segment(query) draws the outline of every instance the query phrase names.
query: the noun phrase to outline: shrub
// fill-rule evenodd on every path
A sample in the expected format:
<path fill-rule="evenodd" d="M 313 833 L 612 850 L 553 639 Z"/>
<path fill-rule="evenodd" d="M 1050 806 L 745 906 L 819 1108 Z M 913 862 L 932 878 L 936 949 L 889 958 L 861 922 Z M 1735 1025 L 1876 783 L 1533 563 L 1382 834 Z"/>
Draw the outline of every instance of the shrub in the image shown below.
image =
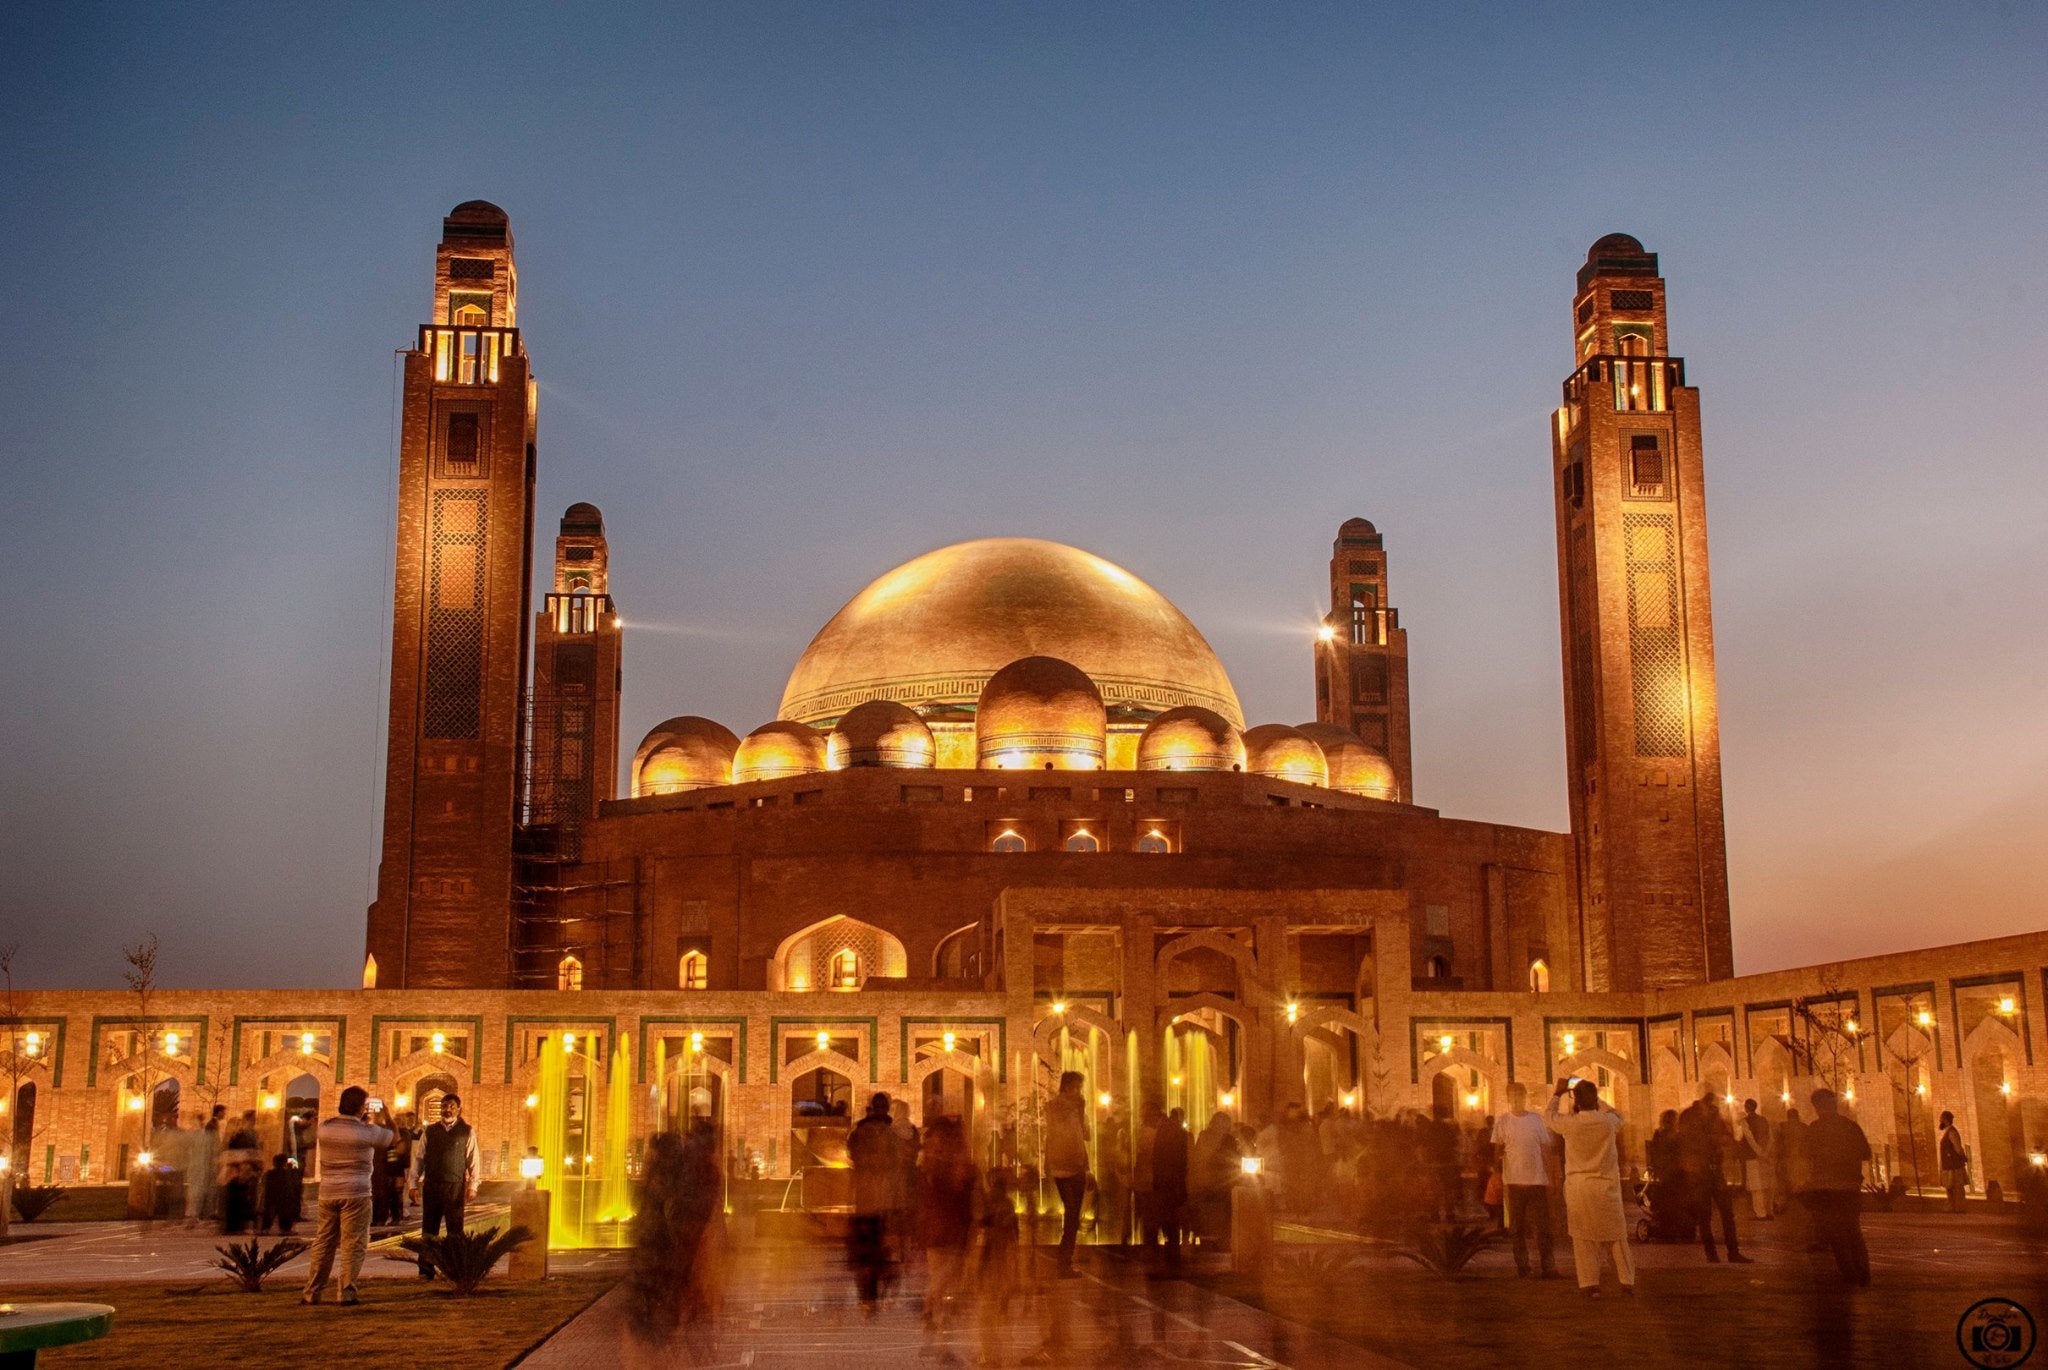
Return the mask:
<path fill-rule="evenodd" d="M 1456 1222 L 1434 1222 L 1415 1226 L 1404 1244 L 1397 1248 L 1398 1253 L 1424 1266 L 1445 1279 L 1457 1279 L 1474 1256 L 1501 1239 L 1502 1232 L 1494 1225 Z"/>
<path fill-rule="evenodd" d="M 34 1223 L 67 1192 L 65 1187 L 60 1185 L 37 1186 L 18 1182 L 12 1190 L 13 1206 L 24 1222 Z"/>
<path fill-rule="evenodd" d="M 306 1250 L 309 1244 L 304 1240 L 292 1237 L 282 1237 L 266 1249 L 257 1238 L 216 1247 L 217 1257 L 211 1264 L 222 1271 L 244 1292 L 260 1293 L 263 1278 Z"/>
<path fill-rule="evenodd" d="M 1326 1288 L 1352 1276 L 1359 1263 L 1357 1255 L 1343 1246 L 1327 1245 L 1281 1255 L 1274 1262 L 1273 1277 L 1287 1284 L 1302 1287 Z"/>
<path fill-rule="evenodd" d="M 492 1228 L 485 1231 L 455 1233 L 436 1238 L 410 1235 L 402 1240 L 405 1248 L 421 1253 L 437 1273 L 448 1279 L 458 1294 L 474 1294 L 501 1258 L 533 1239 L 533 1234 L 524 1227 L 514 1226 L 508 1229 Z"/>

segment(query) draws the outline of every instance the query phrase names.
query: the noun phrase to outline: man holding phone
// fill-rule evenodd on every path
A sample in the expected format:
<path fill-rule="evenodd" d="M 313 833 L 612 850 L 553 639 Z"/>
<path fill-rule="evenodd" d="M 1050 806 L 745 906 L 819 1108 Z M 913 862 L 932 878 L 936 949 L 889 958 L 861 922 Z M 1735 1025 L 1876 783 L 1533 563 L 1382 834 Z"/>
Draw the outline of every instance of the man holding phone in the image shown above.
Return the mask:
<path fill-rule="evenodd" d="M 413 1192 L 421 1202 L 422 1236 L 455 1235 L 464 1231 L 466 1202 L 475 1195 L 480 1169 L 478 1144 L 473 1129 L 461 1117 L 461 1099 L 450 1092 L 441 1098 L 441 1119 L 426 1128 L 414 1153 Z M 419 1261 L 420 1278 L 433 1279 L 434 1267 L 423 1249 Z"/>
<path fill-rule="evenodd" d="M 317 1135 L 320 1170 L 317 1230 L 311 1249 L 309 1275 L 300 1302 L 307 1305 L 318 1303 L 338 1253 L 341 1260 L 341 1304 L 358 1304 L 357 1282 L 367 1251 L 371 1217 L 374 1158 L 392 1143 L 392 1131 L 361 1121 L 369 1095 L 361 1086 L 349 1086 L 340 1093 L 338 1115 L 320 1123 Z"/>
<path fill-rule="evenodd" d="M 1586 1079 L 1560 1079 L 1542 1117 L 1547 1127 L 1563 1140 L 1565 1156 L 1564 1188 L 1568 1231 L 1571 1238 L 1579 1289 L 1589 1297 L 1599 1297 L 1602 1247 L 1608 1249 L 1624 1294 L 1634 1294 L 1635 1273 L 1627 1236 L 1619 1169 L 1618 1137 L 1625 1120 L 1601 1100 L 1595 1083 Z M 1568 1090 L 1573 1098 L 1573 1111 L 1565 1114 L 1560 1109 Z"/>

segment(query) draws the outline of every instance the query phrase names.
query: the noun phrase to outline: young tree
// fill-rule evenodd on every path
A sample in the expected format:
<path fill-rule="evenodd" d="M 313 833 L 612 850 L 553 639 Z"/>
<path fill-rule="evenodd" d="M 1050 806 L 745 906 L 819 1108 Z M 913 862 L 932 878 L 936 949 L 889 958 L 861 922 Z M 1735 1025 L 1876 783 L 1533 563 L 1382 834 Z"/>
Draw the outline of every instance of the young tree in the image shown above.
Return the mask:
<path fill-rule="evenodd" d="M 148 1148 L 154 1124 L 155 1089 L 151 1038 L 148 1021 L 159 952 L 159 938 L 152 932 L 131 946 L 123 946 L 122 955 L 127 968 L 123 973 L 124 981 L 136 997 L 138 1019 L 143 1020 L 136 1034 L 138 1046 L 135 1056 L 143 1114 L 141 1144 L 144 1149 Z"/>

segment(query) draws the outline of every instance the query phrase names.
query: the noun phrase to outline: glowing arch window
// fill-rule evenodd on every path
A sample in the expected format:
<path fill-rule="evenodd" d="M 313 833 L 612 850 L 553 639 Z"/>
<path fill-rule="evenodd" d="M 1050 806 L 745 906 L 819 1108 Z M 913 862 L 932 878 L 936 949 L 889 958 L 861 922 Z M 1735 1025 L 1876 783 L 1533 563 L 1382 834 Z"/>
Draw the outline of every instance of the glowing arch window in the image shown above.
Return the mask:
<path fill-rule="evenodd" d="M 1097 838 L 1087 830 L 1077 830 L 1067 836 L 1063 844 L 1063 850 L 1070 852 L 1095 853 L 1100 851 L 1100 844 Z"/>
<path fill-rule="evenodd" d="M 1534 992 L 1541 993 L 1548 992 L 1550 987 L 1550 973 L 1546 963 L 1539 959 L 1532 962 L 1529 968 L 1529 987 Z"/>
<path fill-rule="evenodd" d="M 368 990 L 377 988 L 378 967 L 374 954 L 368 954 L 365 961 L 362 979 L 362 988 Z"/>
<path fill-rule="evenodd" d="M 1171 840 L 1159 829 L 1152 829 L 1140 836 L 1135 846 L 1137 852 L 1145 854 L 1170 854 L 1172 850 Z"/>
<path fill-rule="evenodd" d="M 557 990 L 581 990 L 583 986 L 583 966 L 579 959 L 573 956 L 566 956 L 557 964 Z"/>
<path fill-rule="evenodd" d="M 1025 839 L 1015 831 L 1006 829 L 997 835 L 991 843 L 991 851 L 1001 853 L 1025 852 L 1028 848 Z"/>
<path fill-rule="evenodd" d="M 854 990 L 859 988 L 860 982 L 859 957 L 853 949 L 843 949 L 833 954 L 829 962 L 830 987 L 835 990 Z"/>
<path fill-rule="evenodd" d="M 708 956 L 700 951 L 691 951 L 682 954 L 679 959 L 678 987 L 685 990 L 700 990 L 708 988 Z"/>

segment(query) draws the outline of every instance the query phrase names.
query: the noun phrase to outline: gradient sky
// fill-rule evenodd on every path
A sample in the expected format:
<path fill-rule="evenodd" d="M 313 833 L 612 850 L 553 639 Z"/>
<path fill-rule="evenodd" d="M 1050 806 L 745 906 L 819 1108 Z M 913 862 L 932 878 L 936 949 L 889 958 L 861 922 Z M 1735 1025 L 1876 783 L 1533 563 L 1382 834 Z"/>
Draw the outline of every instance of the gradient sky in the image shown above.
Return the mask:
<path fill-rule="evenodd" d="M 1310 637 L 1336 524 L 1361 513 L 1381 526 L 1413 658 L 1417 799 L 1455 816 L 1561 829 L 1566 819 L 1547 421 L 1570 363 L 1573 274 L 1594 237 L 1622 229 L 1663 255 L 1674 343 L 1703 394 L 1738 970 L 1748 971 L 2048 926 L 2048 279 L 2048 20 L 2039 6 L 1412 6 L 830 5 L 601 7 L 10 5 L 0 19 L 0 438 L 4 477 L 0 940 L 19 940 L 26 984 L 117 985 L 120 943 L 156 929 L 173 985 L 345 985 L 357 977 L 373 869 L 393 494 L 393 354 L 426 318 L 440 216 L 472 196 L 503 204 L 518 236 L 523 327 L 541 382 L 539 525 L 579 498 L 605 509 L 627 638 L 625 748 L 666 715 L 700 711 L 743 731 L 768 719 L 803 644 L 866 580 L 933 545 L 1000 532 L 1055 538 L 1110 556 L 1172 597 L 1216 644 L 1254 722 L 1311 715 Z"/>

